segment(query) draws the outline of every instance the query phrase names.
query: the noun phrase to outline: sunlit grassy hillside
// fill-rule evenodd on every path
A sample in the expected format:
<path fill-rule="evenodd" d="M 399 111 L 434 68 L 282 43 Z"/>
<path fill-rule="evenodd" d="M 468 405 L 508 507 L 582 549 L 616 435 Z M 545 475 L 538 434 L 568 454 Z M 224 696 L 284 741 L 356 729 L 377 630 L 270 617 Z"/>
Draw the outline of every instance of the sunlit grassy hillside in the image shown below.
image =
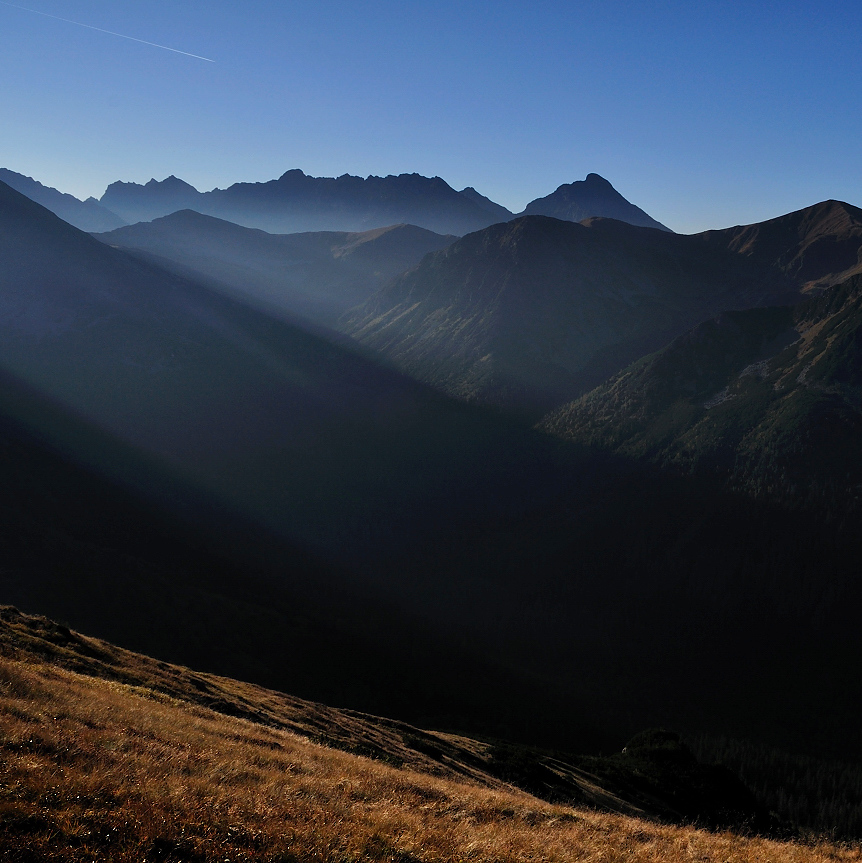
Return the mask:
<path fill-rule="evenodd" d="M 861 850 L 829 844 L 804 845 L 665 826 L 628 816 L 552 805 L 501 784 L 494 788 L 470 779 L 424 773 L 327 747 L 302 734 L 221 713 L 147 687 L 84 675 L 38 657 L 16 660 L 7 645 L 0 666 L 0 859 L 14 861 L 46 860 L 393 861 L 639 860 L 648 861 L 859 861 Z"/>

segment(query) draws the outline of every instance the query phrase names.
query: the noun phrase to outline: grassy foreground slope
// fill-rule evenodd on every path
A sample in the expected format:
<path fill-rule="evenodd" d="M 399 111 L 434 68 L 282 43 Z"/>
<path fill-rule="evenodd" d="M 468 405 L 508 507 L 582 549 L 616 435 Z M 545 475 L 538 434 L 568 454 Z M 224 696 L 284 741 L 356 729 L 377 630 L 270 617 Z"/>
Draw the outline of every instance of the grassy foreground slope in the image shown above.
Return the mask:
<path fill-rule="evenodd" d="M 205 705 L 130 681 L 148 670 L 164 682 L 173 677 L 177 695 L 196 684 L 210 690 L 218 680 L 140 658 L 137 667 L 127 655 L 129 682 L 93 676 L 62 667 L 78 655 L 81 669 L 103 673 L 110 667 L 110 647 L 54 626 L 53 649 L 46 647 L 44 619 L 25 618 L 5 608 L 0 666 L 0 856 L 5 860 L 116 860 L 419 861 L 456 860 L 489 861 L 613 859 L 652 861 L 859 861 L 861 850 L 829 844 L 805 845 L 662 825 L 630 816 L 546 803 L 510 786 L 475 775 L 456 776 L 441 763 L 434 774 L 420 764 L 395 765 L 319 744 L 309 730 L 315 725 L 348 733 L 350 715 L 321 709 L 305 716 L 306 727 L 290 729 L 257 717 L 225 716 L 226 703 Z M 254 690 L 222 679 L 223 694 L 236 706 Z M 289 699 L 278 706 L 272 693 L 268 709 L 283 711 Z M 357 729 L 363 717 L 353 714 Z"/>
<path fill-rule="evenodd" d="M 579 756 L 457 734 L 422 730 L 405 722 L 352 710 L 327 706 L 248 683 L 169 664 L 78 633 L 47 618 L 23 614 L 11 606 L 0 606 L 0 656 L 40 667 L 46 664 L 76 673 L 107 680 L 273 728 L 302 734 L 318 743 L 385 762 L 390 765 L 458 781 L 467 781 L 491 788 L 516 788 L 550 802 L 589 806 L 619 813 L 650 817 L 673 823 L 698 823 L 715 827 L 736 827 L 774 834 L 777 825 L 734 774 L 721 766 L 699 763 L 673 732 L 655 730 L 638 734 L 621 753 L 605 757 Z"/>

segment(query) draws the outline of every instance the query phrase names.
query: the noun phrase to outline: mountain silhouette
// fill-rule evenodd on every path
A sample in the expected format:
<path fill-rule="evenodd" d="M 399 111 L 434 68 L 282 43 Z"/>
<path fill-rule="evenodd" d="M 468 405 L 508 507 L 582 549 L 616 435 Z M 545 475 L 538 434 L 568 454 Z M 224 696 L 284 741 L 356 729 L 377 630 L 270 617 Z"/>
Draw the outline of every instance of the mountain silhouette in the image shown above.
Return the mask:
<path fill-rule="evenodd" d="M 637 226 L 654 228 L 666 231 L 670 230 L 624 198 L 608 181 L 597 174 L 589 173 L 585 180 L 559 186 L 552 194 L 535 200 L 529 203 L 521 215 L 543 215 L 563 220 L 577 222 L 594 217 L 602 217 L 611 218 Z"/>
<path fill-rule="evenodd" d="M 694 238 L 632 226 L 612 219 L 592 219 L 580 224 L 539 216 L 527 216 L 466 236 L 449 247 L 426 257 L 416 269 L 395 279 L 341 322 L 346 332 L 396 363 L 401 369 L 455 396 L 532 412 L 546 410 L 591 387 L 647 351 L 657 349 L 694 324 L 727 309 L 793 301 L 796 295 L 782 276 L 722 248 L 712 248 Z"/>
<path fill-rule="evenodd" d="M 66 221 L 83 231 L 110 231 L 125 224 L 124 220 L 103 206 L 93 198 L 82 201 L 69 194 L 62 193 L 55 189 L 44 185 L 33 179 L 0 167 L 0 180 L 27 197 L 40 204 Z"/>
<path fill-rule="evenodd" d="M 157 255 L 162 263 L 180 265 L 185 273 L 215 281 L 246 299 L 265 303 L 269 308 L 304 317 L 330 327 L 347 310 L 365 301 L 378 288 L 398 274 L 415 266 L 429 252 L 443 248 L 455 240 L 412 225 L 397 225 L 360 233 L 326 232 L 274 235 L 240 226 L 186 209 L 171 215 L 96 236 L 107 244 Z"/>
<path fill-rule="evenodd" d="M 853 275 L 862 272 L 862 210 L 840 201 L 828 200 L 777 218 L 754 224 L 703 233 L 699 235 L 706 244 L 725 247 L 749 259 L 774 268 L 789 277 L 802 290 L 820 290 L 838 284 Z"/>
<path fill-rule="evenodd" d="M 429 178 L 417 174 L 359 177 L 346 174 L 336 178 L 314 178 L 295 168 L 273 181 L 258 183 L 238 183 L 226 188 L 201 193 L 185 182 L 172 176 L 160 182 L 153 180 L 144 185 L 118 182 L 110 185 L 101 199 L 102 204 L 121 215 L 127 222 L 151 220 L 186 208 L 230 221 L 243 226 L 262 229 L 272 233 L 327 231 L 357 232 L 403 223 L 416 225 L 437 233 L 461 235 L 499 221 L 492 202 L 455 191 L 439 177 Z"/>

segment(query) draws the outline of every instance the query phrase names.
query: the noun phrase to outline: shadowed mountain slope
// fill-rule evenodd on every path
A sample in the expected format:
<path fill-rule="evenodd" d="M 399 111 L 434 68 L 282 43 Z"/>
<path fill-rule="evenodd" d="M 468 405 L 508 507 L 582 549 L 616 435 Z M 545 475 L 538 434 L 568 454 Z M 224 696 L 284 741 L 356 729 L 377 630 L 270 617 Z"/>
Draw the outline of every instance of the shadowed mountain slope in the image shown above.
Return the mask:
<path fill-rule="evenodd" d="M 9 188 L 0 186 L 0 308 L 2 312 L 0 362 L 8 373 L 153 457 L 170 470 L 295 541 L 359 560 L 376 549 L 410 543 L 414 530 L 424 531 L 498 498 L 504 510 L 550 492 L 542 486 L 555 470 L 540 436 L 471 410 L 318 336 L 268 317 L 190 281 L 169 274 L 84 235 Z"/>
<path fill-rule="evenodd" d="M 632 226 L 615 220 L 597 219 L 578 224 L 530 215 L 471 234 L 446 249 L 428 256 L 416 269 L 397 278 L 342 321 L 344 330 L 396 363 L 399 368 L 458 397 L 533 412 L 545 410 L 593 386 L 640 355 L 663 344 L 692 325 L 723 310 L 792 300 L 793 295 L 782 276 L 757 266 L 724 249 L 706 247 L 699 239 Z"/>
<path fill-rule="evenodd" d="M 191 523 L 205 504 L 223 516 L 200 515 L 210 527 L 199 544 L 234 566 L 214 583 L 207 555 L 195 578 L 148 575 L 147 542 L 134 536 L 135 516 L 112 522 L 113 495 L 101 513 L 98 488 L 83 497 L 53 484 L 57 464 L 41 460 L 20 475 L 22 460 L 13 454 L 4 464 L 7 512 L 20 514 L 24 491 L 42 489 L 6 538 L 18 555 L 2 574 L 23 607 L 77 623 L 96 618 L 101 636 L 109 629 L 162 643 L 171 658 L 200 651 L 223 670 L 233 661 L 340 690 L 352 706 L 396 705 L 393 717 L 434 716 L 438 726 L 498 730 L 497 736 L 554 743 L 618 736 L 619 744 L 641 728 L 660 725 L 728 734 L 811 750 L 837 747 L 858 754 L 856 692 L 846 685 L 859 671 L 858 578 L 842 561 L 858 559 L 857 534 L 837 535 L 822 519 L 724 493 L 709 483 L 664 475 L 611 456 L 587 460 L 580 449 L 445 397 L 343 349 L 99 243 L 0 185 L 0 362 L 24 393 L 21 423 L 48 449 L 108 473 L 171 510 L 178 496 Z M 678 241 L 674 235 L 605 221 L 586 226 L 535 217 L 520 222 L 554 233 L 611 231 Z M 33 393 L 62 416 L 30 419 Z M 682 307 L 698 291 L 683 279 L 673 282 Z M 68 418 L 88 419 L 86 433 Z M 306 571 L 300 557 L 316 548 Z"/>
<path fill-rule="evenodd" d="M 559 186 L 552 194 L 535 200 L 529 203 L 521 215 L 538 215 L 547 216 L 567 221 L 579 222 L 592 217 L 601 217 L 610 218 L 637 226 L 654 228 L 666 231 L 670 230 L 623 197 L 608 181 L 594 173 L 589 173 L 585 180 Z"/>
<path fill-rule="evenodd" d="M 840 618 L 859 607 L 833 572 L 838 560 L 819 522 L 760 511 L 700 487 L 675 486 L 641 473 L 601 470 L 591 491 L 562 461 L 556 464 L 567 493 L 543 507 L 501 509 L 501 499 L 521 496 L 526 485 L 512 476 L 510 490 L 480 487 L 485 499 L 458 516 L 458 530 L 437 529 L 423 541 L 417 531 L 387 575 L 340 571 L 226 512 L 143 457 L 23 391 L 3 387 L 3 413 L 21 420 L 3 422 L 0 438 L 0 540 L 4 564 L 0 584 L 3 599 L 151 655 L 320 700 L 425 724 L 575 751 L 610 751 L 643 726 L 659 724 L 774 741 L 802 752 L 837 746 L 854 753 L 855 700 L 842 681 L 853 671 L 853 633 Z M 108 482 L 45 444 L 44 437 L 59 429 L 68 445 L 119 480 Z M 525 765 L 517 753 L 500 753 L 500 767 L 517 774 Z M 464 490 L 452 484 L 452 498 L 437 503 L 455 509 Z M 514 472 L 517 458 L 498 449 L 494 455 Z M 728 676 L 733 686 L 714 686 Z"/>
<path fill-rule="evenodd" d="M 69 194 L 62 193 L 55 189 L 44 185 L 33 179 L 0 167 L 0 180 L 27 197 L 45 207 L 69 223 L 83 231 L 108 231 L 122 226 L 126 222 L 92 198 L 82 201 Z"/>
<path fill-rule="evenodd" d="M 655 355 L 642 359 L 602 386 L 547 418 L 543 426 L 558 435 L 681 470 L 702 469 L 721 475 L 732 486 L 758 497 L 770 497 L 791 505 L 815 509 L 848 524 L 858 518 L 862 480 L 862 412 L 858 406 L 862 383 L 862 276 L 856 276 L 793 309 L 757 309 L 725 314 L 692 330 Z"/>
<path fill-rule="evenodd" d="M 381 590 L 221 508 L 138 453 L 4 378 L 0 384 L 0 597 L 23 608 L 36 610 L 129 648 L 219 674 L 233 676 L 311 698 L 477 733 L 562 741 L 588 750 L 607 743 L 570 699 L 562 699 L 521 673 L 462 645 L 408 611 Z M 547 720 L 535 718 L 534 705 L 543 704 Z M 46 441 L 63 437 L 63 448 Z"/>
<path fill-rule="evenodd" d="M 839 201 L 831 200 L 760 223 L 707 232 L 697 235 L 710 246 L 727 248 L 746 258 L 782 272 L 802 290 L 821 290 L 837 284 L 862 271 L 862 209 Z"/>
<path fill-rule="evenodd" d="M 160 654 L 230 671 L 272 682 L 298 676 L 306 691 L 375 706 L 489 728 L 488 704 L 506 726 L 506 700 L 523 684 L 523 697 L 516 697 L 513 725 L 538 727 L 524 706 L 546 698 L 528 676 L 487 659 L 484 649 L 448 646 L 444 627 L 424 623 L 408 610 L 423 582 L 432 590 L 435 574 L 417 561 L 406 571 L 392 565 L 416 545 L 463 532 L 470 519 L 512 518 L 557 494 L 560 462 L 540 436 L 454 402 L 303 330 L 281 323 L 103 245 L 8 188 L 0 185 L 0 300 L 2 307 L 3 414 L 14 424 L 6 442 L 4 595 L 9 599 Z M 559 733 L 572 723 L 573 700 L 549 692 L 548 716 Z M 142 497 L 169 521 L 149 540 L 135 501 Z M 172 540 L 171 522 L 178 515 L 200 528 L 200 535 Z M 381 688 L 375 684 L 383 673 L 406 674 L 411 681 Z M 95 478 L 65 469 L 63 463 L 84 464 Z M 101 475 L 133 495 L 127 502 Z"/>
<path fill-rule="evenodd" d="M 416 265 L 429 252 L 443 248 L 455 240 L 412 225 L 397 225 L 360 233 L 327 232 L 274 235 L 240 226 L 186 209 L 165 217 L 98 235 L 100 240 L 112 246 L 143 251 L 184 267 L 188 271 L 226 286 L 245 299 L 264 303 L 269 307 L 331 326 L 348 309 L 360 304 L 390 279 Z"/>
<path fill-rule="evenodd" d="M 319 231 L 363 231 L 396 224 L 413 224 L 438 233 L 461 235 L 499 221 L 488 201 L 476 201 L 469 195 L 457 192 L 439 177 L 427 178 L 417 174 L 363 178 L 346 174 L 336 178 L 314 178 L 295 168 L 276 180 L 260 183 L 238 183 L 226 188 L 201 193 L 175 176 L 160 182 L 152 180 L 145 185 L 118 182 L 110 185 L 100 201 L 129 222 L 147 221 L 184 209 L 190 209 L 249 227 L 276 233 Z"/>

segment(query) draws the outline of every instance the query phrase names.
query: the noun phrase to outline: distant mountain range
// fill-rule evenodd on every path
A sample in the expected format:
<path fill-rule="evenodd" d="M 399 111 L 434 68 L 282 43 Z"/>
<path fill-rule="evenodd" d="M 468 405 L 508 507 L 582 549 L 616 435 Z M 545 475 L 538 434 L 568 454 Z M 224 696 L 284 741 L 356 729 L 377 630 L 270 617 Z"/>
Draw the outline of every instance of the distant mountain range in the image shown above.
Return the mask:
<path fill-rule="evenodd" d="M 202 193 L 174 176 L 160 182 L 153 180 L 143 186 L 132 183 L 114 183 L 107 189 L 100 202 L 129 222 L 150 220 L 183 209 L 190 209 L 244 225 L 277 233 L 330 230 L 361 231 L 399 223 L 413 224 L 439 233 L 461 235 L 513 218 L 515 214 L 469 187 L 458 193 L 438 177 L 428 178 L 415 174 L 364 178 L 348 175 L 335 178 L 313 178 L 295 169 L 268 183 L 238 183 L 226 189 Z M 542 214 L 576 222 L 592 216 L 606 216 L 641 225 L 668 230 L 620 195 L 607 181 L 592 173 L 583 181 L 560 187 L 553 194 L 530 203 L 524 214 Z"/>
<path fill-rule="evenodd" d="M 237 183 L 227 188 L 201 192 L 174 176 L 160 182 L 153 180 L 145 185 L 118 182 L 110 185 L 101 199 L 102 205 L 119 214 L 126 222 L 148 221 L 184 209 L 190 209 L 244 226 L 262 229 L 272 233 L 287 233 L 328 230 L 358 232 L 401 223 L 411 224 L 442 234 L 463 234 L 483 228 L 497 220 L 498 216 L 490 202 L 476 199 L 476 195 L 458 193 L 439 177 L 428 178 L 415 174 L 364 178 L 348 175 L 335 178 L 314 178 L 297 169 L 286 172 L 277 180 L 261 183 Z"/>
<path fill-rule="evenodd" d="M 290 233 L 316 231 L 360 232 L 400 224 L 412 224 L 441 234 L 462 235 L 515 217 L 513 213 L 470 187 L 457 192 L 439 177 L 429 178 L 416 174 L 365 178 L 349 175 L 333 178 L 314 178 L 295 168 L 275 180 L 262 183 L 237 183 L 227 188 L 202 192 L 175 176 L 142 184 L 117 182 L 110 185 L 98 203 L 94 198 L 84 202 L 44 186 L 22 175 L 4 172 L 9 184 L 83 230 L 103 232 L 128 224 L 149 221 L 186 209 L 273 233 Z M 586 180 L 559 187 L 555 193 L 530 203 L 525 213 L 550 215 L 575 222 L 591 216 L 604 216 L 668 230 L 622 197 L 607 181 L 591 173 Z"/>
<path fill-rule="evenodd" d="M 395 276 L 417 265 L 426 253 L 444 248 L 456 239 L 410 225 L 399 225 L 358 233 L 320 232 L 273 235 L 187 210 L 95 236 L 109 245 L 148 253 L 164 266 L 180 267 L 178 272 L 214 281 L 247 300 L 262 302 L 269 308 L 301 316 L 324 325 L 333 326 L 344 312 L 368 299 L 371 294 Z"/>

